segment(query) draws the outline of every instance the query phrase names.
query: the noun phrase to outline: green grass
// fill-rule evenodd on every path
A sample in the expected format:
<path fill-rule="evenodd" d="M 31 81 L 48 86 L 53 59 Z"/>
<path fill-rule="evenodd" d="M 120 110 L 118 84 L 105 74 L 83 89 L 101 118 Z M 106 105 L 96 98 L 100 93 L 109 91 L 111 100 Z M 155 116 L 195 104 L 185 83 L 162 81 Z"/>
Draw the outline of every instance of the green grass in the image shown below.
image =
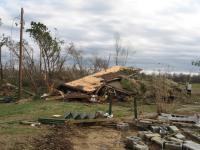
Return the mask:
<path fill-rule="evenodd" d="M 19 134 L 24 135 L 36 134 L 41 131 L 39 130 L 41 129 L 37 128 L 29 127 L 21 125 L 17 123 L 15 124 L 6 124 L 5 126 L 5 124 L 2 126 L 0 126 L 4 128 L 1 130 L 0 129 L 0 133 L 1 135 L 5 134 L 10 135 L 15 135 Z"/>
<path fill-rule="evenodd" d="M 3 137 L 9 137 L 7 141 L 4 142 L 10 144 L 10 139 L 14 138 L 16 143 L 17 143 L 19 139 L 15 137 L 25 138 L 23 137 L 32 137 L 39 136 L 43 133 L 48 131 L 48 129 L 43 126 L 39 128 L 35 127 L 32 127 L 28 125 L 23 125 L 19 124 L 19 122 L 24 120 L 33 121 L 37 121 L 39 117 L 51 117 L 51 116 L 56 114 L 63 115 L 63 117 L 66 112 L 82 112 L 93 113 L 97 111 L 100 111 L 107 112 L 108 110 L 109 105 L 107 103 L 103 104 L 95 104 L 75 102 L 69 102 L 49 101 L 43 101 L 39 100 L 18 104 L 13 103 L 7 104 L 0 104 L 0 140 L 5 138 Z M 112 108 L 113 112 L 115 118 L 120 117 L 133 116 L 133 107 L 131 103 L 125 102 L 122 102 L 118 103 L 114 103 Z M 142 107 L 145 112 L 155 112 L 155 105 L 145 105 Z M 141 108 L 139 105 L 139 112 Z"/>
<path fill-rule="evenodd" d="M 0 123 L 5 122 L 23 120 L 37 120 L 39 116 L 40 118 L 41 116 L 45 117 L 49 117 L 56 114 L 64 115 L 65 113 L 70 111 L 83 112 L 90 112 L 103 111 L 107 111 L 108 109 L 108 104 L 89 104 L 74 102 L 59 102 L 53 101 L 49 102 L 41 101 L 31 101 L 33 102 L 29 102 L 22 104 L 12 104 L 14 103 L 8 104 L 0 104 Z M 131 113 L 130 107 L 118 106 L 113 106 L 113 111 L 116 117 L 120 117 L 130 115 Z"/>
<path fill-rule="evenodd" d="M 56 114 L 63 115 L 67 112 L 82 112 L 93 113 L 97 111 L 102 111 L 107 112 L 108 110 L 108 104 L 92 104 L 86 103 L 72 102 L 68 102 L 48 101 L 41 101 L 37 100 L 39 101 L 34 101 L 28 102 L 21 104 L 16 104 L 12 103 L 8 104 L 0 104 L 0 124 L 7 123 L 16 123 L 22 120 L 28 120 L 35 121 L 40 117 L 51 117 L 51 116 Z M 129 116 L 133 115 L 133 108 L 131 103 L 126 103 L 122 102 L 120 103 L 115 103 L 113 106 L 113 111 L 114 117 L 120 117 Z M 155 106 L 153 105 L 144 105 L 143 108 L 146 112 L 155 112 Z"/>
<path fill-rule="evenodd" d="M 200 104 L 200 84 L 192 84 L 192 92 L 191 101 L 194 102 L 199 102 Z"/>
<path fill-rule="evenodd" d="M 199 94 L 200 94 L 200 84 L 196 83 L 197 84 L 192 84 L 192 93 Z"/>
<path fill-rule="evenodd" d="M 193 83 L 192 86 L 192 94 L 190 98 L 190 96 L 186 97 L 186 101 L 185 102 L 187 103 L 200 102 L 200 84 L 198 83 Z M 187 93 L 185 89 L 186 89 L 186 87 L 185 83 L 181 84 L 180 85 L 183 90 L 184 92 L 185 90 L 185 93 L 187 96 L 186 92 Z"/>

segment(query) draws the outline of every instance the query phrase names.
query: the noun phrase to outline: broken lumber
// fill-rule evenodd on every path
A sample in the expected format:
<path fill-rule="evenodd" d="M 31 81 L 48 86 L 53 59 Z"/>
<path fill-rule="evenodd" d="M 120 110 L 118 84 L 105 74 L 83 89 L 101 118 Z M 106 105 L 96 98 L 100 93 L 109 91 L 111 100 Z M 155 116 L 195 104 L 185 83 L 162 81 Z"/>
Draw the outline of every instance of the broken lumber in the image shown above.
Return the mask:
<path fill-rule="evenodd" d="M 8 83 L 6 83 L 6 86 L 11 87 L 17 90 L 18 90 L 18 87 L 12 84 Z M 31 92 L 24 89 L 21 90 L 28 94 L 32 96 L 36 95 L 35 94 Z"/>
<path fill-rule="evenodd" d="M 66 124 L 82 125 L 86 125 L 88 126 L 92 125 L 107 126 L 116 126 L 117 120 L 115 119 L 85 119 L 83 120 L 66 120 Z"/>
<path fill-rule="evenodd" d="M 62 96 L 51 96 L 44 99 L 48 101 L 53 100 L 63 100 L 65 98 Z"/>
<path fill-rule="evenodd" d="M 64 125 L 66 120 L 65 119 L 61 119 L 49 118 L 38 118 L 38 122 L 43 123 L 41 124 L 45 124 L 58 125 Z"/>

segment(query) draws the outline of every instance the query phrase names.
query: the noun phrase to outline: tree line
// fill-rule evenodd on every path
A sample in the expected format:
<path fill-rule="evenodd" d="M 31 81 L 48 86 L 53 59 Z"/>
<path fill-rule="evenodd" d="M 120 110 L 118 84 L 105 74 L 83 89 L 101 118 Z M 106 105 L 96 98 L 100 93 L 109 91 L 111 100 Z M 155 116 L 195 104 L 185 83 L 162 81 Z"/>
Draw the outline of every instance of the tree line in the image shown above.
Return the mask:
<path fill-rule="evenodd" d="M 52 33 L 46 25 L 40 22 L 34 22 L 32 21 L 29 28 L 24 31 L 29 34 L 29 35 L 34 42 L 39 48 L 39 57 L 35 58 L 36 49 L 32 47 L 26 39 L 23 39 L 23 86 L 39 94 L 45 91 L 51 91 L 55 86 L 61 82 L 67 82 L 84 76 L 98 71 L 107 68 L 111 65 L 126 65 L 128 57 L 128 49 L 123 47 L 119 33 L 115 38 L 114 52 L 110 53 L 107 57 L 96 56 L 86 57 L 85 56 L 83 51 L 78 49 L 75 43 L 71 42 L 67 43 L 52 34 Z M 19 42 L 14 40 L 9 36 L 4 35 L 6 34 L 0 34 L 0 71 L 1 83 L 9 82 L 14 84 L 18 84 L 18 69 L 17 65 L 19 58 Z M 10 53 L 10 60 L 3 64 L 1 59 L 2 49 L 3 47 L 7 48 Z M 2 21 L 0 19 L 0 26 L 2 25 Z"/>

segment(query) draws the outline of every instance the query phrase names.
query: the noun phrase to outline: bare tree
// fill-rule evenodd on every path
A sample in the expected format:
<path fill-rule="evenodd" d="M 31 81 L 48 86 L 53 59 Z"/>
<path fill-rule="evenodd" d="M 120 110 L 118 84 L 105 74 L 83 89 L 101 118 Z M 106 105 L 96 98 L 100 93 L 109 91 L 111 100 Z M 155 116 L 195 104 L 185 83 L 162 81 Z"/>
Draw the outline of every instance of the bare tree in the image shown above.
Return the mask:
<path fill-rule="evenodd" d="M 34 63 L 33 59 L 32 54 L 31 54 L 33 50 L 32 48 L 27 41 L 24 40 L 23 43 L 24 54 L 23 59 L 23 68 L 25 72 L 26 76 L 24 77 L 28 78 L 28 82 L 29 80 L 35 91 L 37 88 L 37 86 L 34 78 L 32 73 L 34 69 Z M 8 47 L 8 48 L 14 55 L 17 59 L 18 61 L 19 57 L 19 42 L 15 42 L 14 40 L 8 39 L 6 46 Z"/>
<path fill-rule="evenodd" d="M 68 55 L 71 60 L 72 60 L 73 64 L 73 68 L 77 69 L 78 70 L 82 71 L 86 68 L 84 68 L 84 64 L 83 59 L 82 52 L 81 50 L 77 50 L 74 44 L 75 43 L 70 43 L 68 47 L 66 48 L 67 52 Z"/>
<path fill-rule="evenodd" d="M 110 54 L 108 58 L 109 59 L 100 58 L 102 57 L 95 56 L 91 59 L 91 63 L 93 72 L 95 72 L 99 71 L 103 69 L 106 70 L 109 66 L 110 58 Z"/>
<path fill-rule="evenodd" d="M 3 33 L 0 37 L 0 72 L 1 70 L 0 74 L 1 80 L 0 78 L 2 84 L 3 78 L 3 71 L 2 58 L 2 48 L 5 44 L 6 45 L 8 38 L 9 37 L 6 37 Z M 0 27 L 2 25 L 2 21 L 0 17 Z"/>
<path fill-rule="evenodd" d="M 122 65 L 122 66 L 126 65 L 128 57 L 128 48 L 125 48 L 122 44 L 121 38 L 119 33 L 116 33 L 115 38 L 115 65 Z"/>

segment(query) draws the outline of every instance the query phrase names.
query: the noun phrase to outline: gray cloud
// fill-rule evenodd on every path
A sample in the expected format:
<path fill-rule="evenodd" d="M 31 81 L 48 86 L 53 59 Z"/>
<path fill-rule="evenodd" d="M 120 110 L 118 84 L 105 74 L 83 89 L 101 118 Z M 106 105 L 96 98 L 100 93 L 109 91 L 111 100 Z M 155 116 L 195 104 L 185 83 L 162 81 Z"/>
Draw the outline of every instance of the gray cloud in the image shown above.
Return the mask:
<path fill-rule="evenodd" d="M 14 1 L 10 0 L 0 0 L 0 13 L 4 23 L 0 30 L 6 34 L 10 34 L 13 18 L 19 15 L 20 7 L 24 6 L 25 12 L 26 29 L 28 28 L 31 20 L 45 23 L 52 31 L 55 26 L 58 30 L 58 36 L 67 42 L 75 42 L 78 46 L 87 56 L 92 55 L 96 55 L 106 57 L 111 53 L 114 53 L 114 35 L 117 31 L 121 34 L 122 42 L 124 46 L 129 48 L 129 56 L 128 65 L 134 65 L 144 68 L 148 70 L 152 70 L 160 66 L 157 63 L 166 64 L 173 66 L 174 70 L 185 71 L 197 71 L 198 69 L 191 66 L 191 60 L 199 58 L 200 42 L 200 20 L 199 22 L 200 12 L 199 8 L 200 2 L 197 0 L 170 0 L 166 1 L 154 0 L 148 1 L 150 0 L 111 0 L 104 2 L 100 0 L 78 0 L 72 1 L 42 0 L 18 0 Z M 13 28 L 13 38 L 18 39 L 18 28 Z M 30 39 L 26 33 L 24 38 Z M 133 54 L 135 50 L 137 54 Z"/>
<path fill-rule="evenodd" d="M 102 0 L 95 0 L 91 1 L 88 1 L 81 6 L 80 10 L 83 11 L 90 12 L 88 13 L 93 13 L 97 14 L 102 13 L 104 14 L 110 12 L 112 9 L 112 7 L 109 2 L 104 2 L 103 4 Z"/>

